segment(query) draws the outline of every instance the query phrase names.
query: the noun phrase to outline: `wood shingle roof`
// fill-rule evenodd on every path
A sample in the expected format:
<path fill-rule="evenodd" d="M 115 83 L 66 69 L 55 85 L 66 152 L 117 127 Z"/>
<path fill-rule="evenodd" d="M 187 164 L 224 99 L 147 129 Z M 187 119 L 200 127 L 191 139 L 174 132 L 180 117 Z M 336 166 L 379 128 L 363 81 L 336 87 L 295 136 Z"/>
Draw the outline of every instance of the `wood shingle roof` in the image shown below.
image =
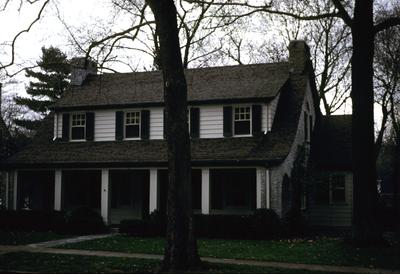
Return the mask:
<path fill-rule="evenodd" d="M 231 100 L 250 100 L 267 101 L 276 96 L 289 77 L 289 66 L 287 62 L 275 63 L 220 67 L 189 69 L 185 71 L 188 88 L 188 99 L 189 103 L 212 102 Z M 109 74 L 90 75 L 81 87 L 73 87 L 60 99 L 51 107 L 54 109 L 77 109 L 104 108 L 121 107 L 129 105 L 163 105 L 163 84 L 161 71 L 155 71 L 153 72 L 118 73 Z"/>

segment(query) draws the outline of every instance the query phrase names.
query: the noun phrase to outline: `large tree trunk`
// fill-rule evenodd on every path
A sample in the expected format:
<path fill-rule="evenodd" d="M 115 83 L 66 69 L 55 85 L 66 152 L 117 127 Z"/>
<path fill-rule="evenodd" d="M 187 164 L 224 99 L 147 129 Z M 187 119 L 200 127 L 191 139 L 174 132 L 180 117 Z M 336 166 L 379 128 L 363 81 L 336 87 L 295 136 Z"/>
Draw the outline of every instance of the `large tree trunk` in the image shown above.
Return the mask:
<path fill-rule="evenodd" d="M 353 143 L 354 201 L 353 224 L 353 239 L 356 243 L 365 244 L 372 243 L 380 240 L 381 236 L 376 217 L 377 199 L 376 174 L 374 151 L 374 129 L 373 104 L 374 100 L 373 85 L 373 67 L 374 45 L 373 16 L 373 0 L 356 0 L 355 4 L 354 17 L 352 29 L 353 43 L 352 70 L 352 94 L 353 114 L 352 133 Z"/>
<path fill-rule="evenodd" d="M 153 11 L 157 27 L 157 34 L 159 38 L 161 62 L 164 85 L 164 92 L 166 120 L 166 136 L 168 148 L 168 157 L 169 179 L 167 206 L 167 240 L 162 268 L 163 271 L 175 271 L 188 269 L 198 265 L 200 261 L 197 251 L 197 247 L 196 240 L 194 236 L 191 197 L 191 165 L 190 142 L 187 123 L 187 86 L 185 78 L 180 50 L 176 18 L 176 9 L 173 0 L 146 0 Z"/>
<path fill-rule="evenodd" d="M 395 145 L 394 157 L 393 162 L 393 176 L 392 180 L 393 186 L 393 202 L 394 214 L 396 230 L 399 236 L 400 236 L 400 206 L 398 196 L 399 196 L 400 180 L 400 134 L 396 132 L 395 136 L 396 140 Z"/>

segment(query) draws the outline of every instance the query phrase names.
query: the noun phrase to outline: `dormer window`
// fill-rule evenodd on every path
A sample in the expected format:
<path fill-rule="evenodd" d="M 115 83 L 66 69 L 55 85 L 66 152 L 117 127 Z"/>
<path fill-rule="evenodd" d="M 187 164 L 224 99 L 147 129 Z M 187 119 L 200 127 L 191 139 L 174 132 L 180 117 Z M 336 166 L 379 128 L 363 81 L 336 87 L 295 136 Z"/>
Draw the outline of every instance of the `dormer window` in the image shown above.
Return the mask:
<path fill-rule="evenodd" d="M 235 107 L 234 110 L 234 117 L 233 121 L 234 131 L 234 135 L 250 135 L 251 133 L 251 107 L 249 106 L 241 106 L 239 107 Z"/>
<path fill-rule="evenodd" d="M 86 117 L 86 114 L 84 113 L 80 113 L 78 114 L 72 114 L 71 117 L 71 140 L 84 140 L 85 138 Z"/>
<path fill-rule="evenodd" d="M 141 116 L 141 112 L 139 111 L 132 111 L 128 112 L 125 112 L 125 137 L 126 139 L 135 138 L 140 138 L 140 128 Z"/>

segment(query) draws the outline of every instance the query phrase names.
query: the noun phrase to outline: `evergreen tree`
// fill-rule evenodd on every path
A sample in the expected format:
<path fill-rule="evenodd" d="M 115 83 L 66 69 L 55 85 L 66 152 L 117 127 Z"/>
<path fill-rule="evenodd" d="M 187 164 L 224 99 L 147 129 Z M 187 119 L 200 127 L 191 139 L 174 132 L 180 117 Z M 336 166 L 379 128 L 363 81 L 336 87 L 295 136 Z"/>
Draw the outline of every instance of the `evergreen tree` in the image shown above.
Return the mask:
<path fill-rule="evenodd" d="M 71 71 L 67 57 L 60 49 L 53 47 L 46 48 L 42 46 L 42 55 L 37 63 L 39 70 L 26 69 L 26 76 L 32 79 L 26 90 L 29 97 L 22 97 L 18 96 L 14 99 L 17 104 L 26 107 L 33 112 L 38 114 L 43 118 L 48 114 L 50 105 L 61 96 L 61 95 L 69 85 L 68 77 Z M 14 120 L 16 124 L 29 130 L 34 130 L 42 119 L 34 120 L 30 117 L 28 118 Z"/>

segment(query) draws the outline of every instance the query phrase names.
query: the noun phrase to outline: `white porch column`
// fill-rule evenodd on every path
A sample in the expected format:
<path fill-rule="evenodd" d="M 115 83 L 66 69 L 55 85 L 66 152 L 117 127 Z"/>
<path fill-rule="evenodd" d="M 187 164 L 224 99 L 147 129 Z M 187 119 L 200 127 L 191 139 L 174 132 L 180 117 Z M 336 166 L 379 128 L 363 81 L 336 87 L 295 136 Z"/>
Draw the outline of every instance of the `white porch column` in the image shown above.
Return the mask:
<path fill-rule="evenodd" d="M 263 194 L 262 196 L 263 184 L 263 175 L 264 169 L 262 168 L 257 168 L 256 173 L 256 208 L 258 209 L 262 208 L 262 202 Z"/>
<path fill-rule="evenodd" d="M 55 185 L 54 190 L 54 210 L 60 211 L 62 208 L 62 170 L 60 169 L 56 169 L 55 172 L 55 177 L 54 181 Z"/>
<path fill-rule="evenodd" d="M 109 216 L 110 200 L 109 173 L 109 169 L 102 169 L 101 172 L 101 215 L 103 219 L 105 224 L 109 224 Z"/>
<path fill-rule="evenodd" d="M 263 168 L 257 168 L 256 175 L 256 207 L 257 209 L 264 208 L 270 208 L 270 196 L 269 169 Z"/>
<path fill-rule="evenodd" d="M 157 169 L 150 169 L 150 175 L 149 198 L 149 213 L 151 213 L 155 210 L 159 208 L 159 185 L 158 178 Z"/>
<path fill-rule="evenodd" d="M 265 190 L 266 198 L 266 208 L 269 209 L 270 209 L 270 203 L 271 205 L 270 198 L 270 170 L 268 169 L 266 169 L 266 192 Z"/>
<path fill-rule="evenodd" d="M 201 184 L 201 192 L 202 190 L 201 197 L 201 210 L 202 214 L 210 214 L 210 172 L 208 168 L 204 168 L 202 169 Z"/>
<path fill-rule="evenodd" d="M 7 172 L 9 171 L 5 172 L 4 178 L 5 186 L 5 205 L 6 209 L 9 209 L 9 183 L 10 185 L 9 178 L 9 172 Z"/>
<path fill-rule="evenodd" d="M 18 185 L 18 172 L 16 169 L 13 173 L 13 209 L 16 210 L 17 208 Z"/>

